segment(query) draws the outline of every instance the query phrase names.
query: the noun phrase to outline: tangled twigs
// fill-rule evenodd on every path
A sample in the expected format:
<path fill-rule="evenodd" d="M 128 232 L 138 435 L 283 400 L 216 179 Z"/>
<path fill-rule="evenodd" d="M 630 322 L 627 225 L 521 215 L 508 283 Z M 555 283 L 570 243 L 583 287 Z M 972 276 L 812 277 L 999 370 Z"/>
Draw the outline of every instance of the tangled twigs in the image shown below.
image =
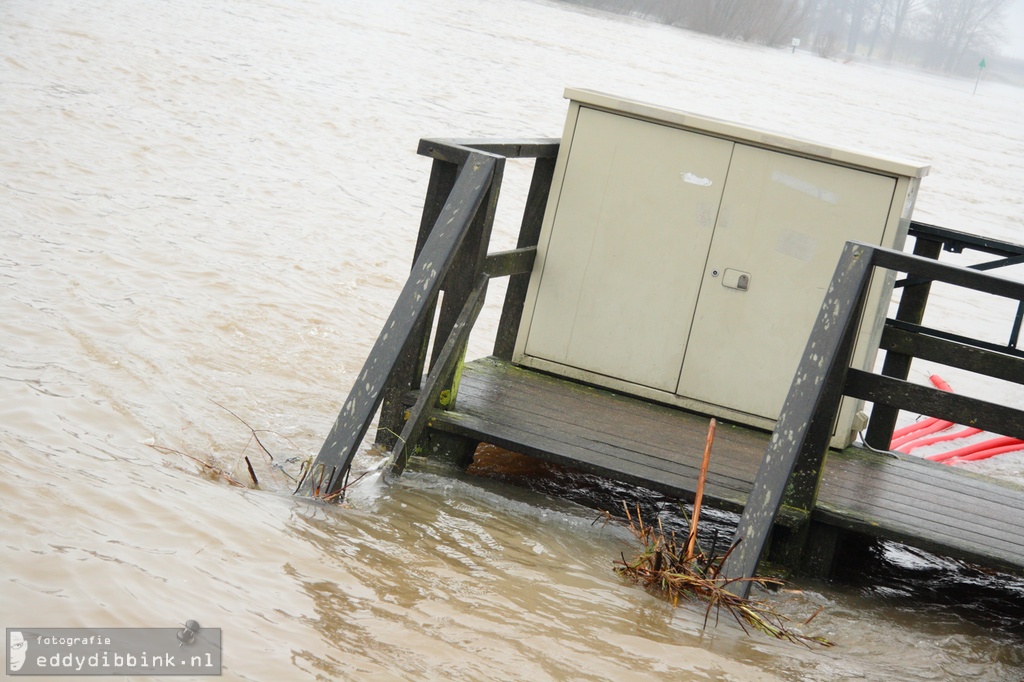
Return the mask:
<path fill-rule="evenodd" d="M 314 472 L 310 480 L 310 490 L 313 497 L 329 503 L 344 501 L 345 495 L 349 488 L 354 485 L 371 472 L 366 470 L 350 480 L 351 469 L 346 467 L 342 486 L 332 493 L 327 492 L 334 476 L 335 468 L 331 469 L 330 475 L 328 475 L 323 465 L 319 464 L 311 468 L 312 459 L 308 459 L 304 464 L 300 476 L 293 494 L 297 494 L 310 475 L 310 471 Z"/>
<path fill-rule="evenodd" d="M 678 542 L 674 533 L 665 534 L 659 517 L 657 527 L 644 523 L 638 504 L 635 515 L 624 502 L 623 505 L 630 530 L 640 545 L 640 552 L 630 561 L 621 553 L 621 561 L 616 561 L 616 572 L 647 589 L 666 595 L 675 607 L 681 599 L 706 603 L 704 623 L 705 628 L 713 610 L 717 618 L 723 608 L 733 617 L 746 633 L 748 626 L 776 638 L 807 645 L 832 646 L 826 638 L 805 635 L 790 628 L 787 618 L 777 613 L 770 603 L 741 598 L 728 589 L 736 580 L 744 580 L 764 587 L 782 585 L 781 581 L 771 578 L 728 579 L 720 574 L 722 563 L 739 543 L 734 544 L 719 558 L 713 550 L 706 554 L 697 546 L 696 539 L 701 505 L 716 421 L 712 419 L 709 428 L 688 535 L 685 542 Z M 804 624 L 809 623 L 816 615 L 816 611 Z"/>
<path fill-rule="evenodd" d="M 630 529 L 640 545 L 640 552 L 631 560 L 627 560 L 623 553 L 616 563 L 616 572 L 647 589 L 665 595 L 675 607 L 682 599 L 706 604 L 704 626 L 706 627 L 713 610 L 717 619 L 723 609 L 734 618 L 744 631 L 748 631 L 748 626 L 776 638 L 808 645 L 832 646 L 826 638 L 805 635 L 792 629 L 788 624 L 788 619 L 776 612 L 770 603 L 741 598 L 727 588 L 738 579 L 728 579 L 720 574 L 721 564 L 736 545 L 720 557 L 705 554 L 698 549 L 690 551 L 685 543 L 679 542 L 674 533 L 665 533 L 659 520 L 657 527 L 644 523 L 637 508 L 635 515 L 624 505 Z M 781 581 L 773 578 L 753 577 L 745 580 L 764 587 L 782 585 Z M 812 620 L 816 613 L 804 623 Z"/>

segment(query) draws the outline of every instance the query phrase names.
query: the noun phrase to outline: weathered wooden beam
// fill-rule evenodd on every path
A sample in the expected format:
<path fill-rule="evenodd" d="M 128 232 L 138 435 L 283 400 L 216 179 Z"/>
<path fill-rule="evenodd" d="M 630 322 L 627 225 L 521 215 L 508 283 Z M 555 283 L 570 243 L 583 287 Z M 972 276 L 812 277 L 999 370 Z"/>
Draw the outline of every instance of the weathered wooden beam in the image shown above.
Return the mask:
<path fill-rule="evenodd" d="M 981 348 L 974 344 L 955 341 L 931 335 L 929 329 L 921 327 L 913 328 L 900 328 L 887 324 L 883 330 L 880 345 L 880 349 L 976 373 L 1017 383 L 1024 384 L 1024 359 L 1010 355 L 1002 349 L 997 350 Z M 883 375 L 899 379 L 907 379 L 894 374 L 887 374 L 883 371 Z"/>
<path fill-rule="evenodd" d="M 1024 255 L 1017 255 L 1000 258 L 995 260 L 967 266 L 973 269 L 981 271 L 986 271 L 1019 264 L 1024 263 Z"/>
<path fill-rule="evenodd" d="M 434 316 L 435 299 L 430 302 L 421 322 L 411 330 L 408 341 L 384 387 L 375 442 L 382 447 L 389 450 L 394 447 L 398 434 L 404 422 L 404 407 L 401 399 L 410 388 L 419 388 L 430 340 L 430 331 Z M 455 185 L 461 167 L 457 164 L 441 160 L 435 160 L 432 166 L 412 260 L 413 268 Z"/>
<path fill-rule="evenodd" d="M 929 240 L 939 243 L 944 250 L 959 253 L 966 249 L 999 256 L 997 260 L 970 266 L 972 269 L 985 270 L 1005 267 L 1024 262 L 1024 246 L 987 237 L 968 234 L 924 223 L 912 221 L 909 228 L 909 234 L 919 240 Z M 1019 343 L 1021 331 L 1024 326 L 1024 300 L 1018 306 L 1007 345 L 1015 349 Z M 902 281 L 907 284 L 912 284 L 907 279 Z M 901 286 L 901 282 L 897 282 L 896 286 Z M 897 376 L 884 372 L 888 376 Z M 897 316 L 899 320 L 904 318 Z"/>
<path fill-rule="evenodd" d="M 1018 305 L 1017 311 L 1015 316 L 1008 343 L 1008 346 L 1012 348 L 1017 348 L 1020 340 L 1021 331 L 1024 324 L 1024 301 L 1021 301 Z"/>
<path fill-rule="evenodd" d="M 958 253 L 966 249 L 997 255 L 1024 254 L 1024 246 L 987 237 L 958 231 L 918 221 L 912 221 L 909 228 L 909 234 L 916 237 L 921 237 L 942 242 L 945 250 Z"/>
<path fill-rule="evenodd" d="M 530 274 L 536 257 L 536 247 L 532 246 L 489 254 L 484 261 L 483 270 L 491 278 L 508 276 L 520 274 Z"/>
<path fill-rule="evenodd" d="M 538 158 L 535 164 L 521 225 L 517 248 L 537 247 L 542 224 L 547 205 L 556 162 L 555 156 Z M 510 277 L 496 335 L 493 355 L 510 361 L 513 355 L 516 338 L 518 334 L 530 278 L 528 272 Z"/>
<path fill-rule="evenodd" d="M 841 391 L 851 358 L 861 310 L 868 290 L 874 247 L 847 241 L 838 263 L 756 477 L 734 537 L 734 549 L 723 564 L 722 573 L 727 578 L 741 579 L 753 577 L 766 545 L 778 512 L 784 501 L 796 509 L 813 510 L 822 464 L 842 396 Z M 744 598 L 749 593 L 750 582 L 738 580 L 730 585 L 730 590 Z"/>
<path fill-rule="evenodd" d="M 535 170 L 518 245 L 535 247 L 558 148 L 558 139 L 539 138 L 520 140 L 450 140 L 424 139 L 420 141 L 418 153 L 434 158 L 413 260 L 420 253 L 454 184 L 460 168 L 473 152 L 493 156 L 498 164 L 498 180 L 491 183 L 494 190 L 488 198 L 487 209 L 473 226 L 467 239 L 476 243 L 477 249 L 464 249 L 452 274 L 442 282 L 444 301 L 437 329 L 432 329 L 435 300 L 421 323 L 411 334 L 409 343 L 385 386 L 375 443 L 387 449 L 394 448 L 404 421 L 405 408 L 402 399 L 410 389 L 418 389 L 427 365 L 427 353 L 433 335 L 436 356 L 468 290 L 475 272 L 485 266 L 493 276 L 513 275 L 506 301 L 518 294 L 520 316 L 528 278 L 528 272 L 534 257 L 520 250 L 484 257 L 497 201 L 501 170 L 505 156 L 537 158 Z M 513 325 L 499 323 L 499 339 L 501 330 Z M 507 305 L 503 310 L 502 321 L 509 314 Z M 517 331 L 519 318 L 517 314 L 514 324 Z M 483 267 L 478 261 L 481 257 L 485 258 Z"/>
<path fill-rule="evenodd" d="M 470 152 L 477 151 L 509 158 L 532 158 L 536 159 L 517 244 L 517 250 L 526 247 L 536 247 L 549 194 L 560 142 L 558 138 L 545 138 L 518 140 L 438 139 L 426 138 L 421 140 L 418 149 L 419 154 L 429 156 L 440 162 L 452 164 L 461 164 Z M 510 277 L 495 340 L 494 354 L 499 357 L 511 359 L 522 313 L 529 280 L 529 272 L 509 273 Z M 441 337 L 439 328 L 435 343 L 436 348 Z M 493 276 L 504 276 L 504 272 L 495 272 Z"/>
<path fill-rule="evenodd" d="M 480 152 L 507 158 L 554 158 L 557 154 L 559 146 L 559 138 L 547 138 L 500 140 L 425 138 L 420 141 L 417 151 L 418 154 L 458 164 L 462 164 L 469 153 Z"/>
<path fill-rule="evenodd" d="M 896 379 L 858 370 L 850 369 L 846 379 L 845 393 L 853 397 L 888 405 L 897 405 L 904 409 L 1009 436 L 1024 439 L 1024 424 L 1021 420 L 1021 410 Z"/>
<path fill-rule="evenodd" d="M 432 165 L 419 226 L 416 243 L 413 254 L 413 266 L 438 220 L 454 188 L 465 159 L 460 163 L 456 163 L 442 160 L 435 160 Z"/>
<path fill-rule="evenodd" d="M 946 282 L 953 285 L 1019 301 L 1024 300 L 1024 282 L 1020 282 L 968 268 L 945 264 L 934 260 L 887 249 L 875 249 L 874 262 L 876 267 L 886 268 L 896 271 L 905 271 L 912 270 L 914 276 L 929 280 Z"/>
<path fill-rule="evenodd" d="M 445 407 L 453 406 L 457 391 L 457 368 L 463 361 L 469 336 L 485 300 L 489 276 L 481 275 L 477 280 L 464 306 L 445 341 L 437 360 L 430 372 L 416 402 L 412 408 L 392 453 L 392 473 L 397 475 L 404 471 L 409 457 L 420 438 L 430 412 L 439 402 Z M 446 390 L 448 395 L 443 397 Z"/>
<path fill-rule="evenodd" d="M 1011 358 L 1024 358 L 1024 351 L 1002 344 L 984 341 L 967 336 L 933 328 L 916 325 L 890 319 L 885 323 L 894 329 L 927 336 L 953 344 L 958 344 L 977 349 L 1005 355 Z"/>
<path fill-rule="evenodd" d="M 482 272 L 498 202 L 505 163 L 505 158 L 495 157 L 491 180 L 482 204 L 471 223 L 460 248 L 455 254 L 452 266 L 442 280 L 441 287 L 444 293 L 437 319 L 430 368 L 436 363 L 442 348 L 474 287 L 477 275 Z"/>
<path fill-rule="evenodd" d="M 455 255 L 484 201 L 494 174 L 496 164 L 493 158 L 479 155 L 469 157 L 439 217 L 415 263 L 413 269 L 323 445 L 312 467 L 327 483 L 320 487 L 320 495 L 332 495 L 339 490 L 352 460 L 382 399 L 384 386 L 400 359 L 408 343 L 410 334 L 423 320 L 437 294 L 441 282 L 452 266 Z M 309 480 L 300 487 L 302 492 L 309 494 L 313 481 Z"/>

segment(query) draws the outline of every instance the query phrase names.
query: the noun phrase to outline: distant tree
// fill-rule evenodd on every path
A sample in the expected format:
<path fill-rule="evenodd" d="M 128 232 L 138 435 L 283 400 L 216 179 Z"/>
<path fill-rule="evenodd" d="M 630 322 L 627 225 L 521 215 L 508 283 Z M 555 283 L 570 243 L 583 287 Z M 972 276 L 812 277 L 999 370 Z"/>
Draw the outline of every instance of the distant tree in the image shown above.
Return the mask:
<path fill-rule="evenodd" d="M 616 12 L 728 38 L 773 45 L 787 44 L 793 37 L 802 37 L 822 57 L 834 57 L 844 48 L 853 55 L 867 43 L 867 56 L 872 57 L 878 44 L 885 45 L 884 59 L 891 61 L 896 58 L 932 69 L 955 72 L 999 40 L 998 29 L 1005 11 L 1015 0 L 563 0 L 600 10 Z"/>
<path fill-rule="evenodd" d="M 930 0 L 928 6 L 929 47 L 925 65 L 948 73 L 956 71 L 968 53 L 975 54 L 991 46 L 1000 39 L 998 28 L 1005 12 L 1013 0 Z"/>
<path fill-rule="evenodd" d="M 853 0 L 850 10 L 849 29 L 847 35 L 847 44 L 846 51 L 851 54 L 856 53 L 860 40 L 867 2 L 864 0 Z"/>
<path fill-rule="evenodd" d="M 886 0 L 874 0 L 868 4 L 870 5 L 869 10 L 875 12 L 875 19 L 874 26 L 871 32 L 871 37 L 867 53 L 868 58 L 872 57 L 880 34 L 882 30 L 887 14 Z"/>
<path fill-rule="evenodd" d="M 872 57 L 879 45 L 886 46 L 884 58 L 891 61 L 899 48 L 905 46 L 905 37 L 912 23 L 910 19 L 927 0 L 805 0 L 810 30 L 809 44 L 822 56 L 832 57 L 844 49 L 851 54 L 855 54 L 867 44 L 867 56 Z"/>
<path fill-rule="evenodd" d="M 885 0 L 886 4 L 891 7 L 892 17 L 893 24 L 885 60 L 892 61 L 894 57 L 896 49 L 902 35 L 907 22 L 907 18 L 917 9 L 921 6 L 921 0 Z"/>
<path fill-rule="evenodd" d="M 647 0 L 648 2 L 658 5 L 665 22 L 673 25 L 682 26 L 687 26 L 689 18 L 691 0 Z"/>
<path fill-rule="evenodd" d="M 688 26 L 695 30 L 719 36 L 772 45 L 778 45 L 788 41 L 800 32 L 811 4 L 797 0 L 692 0 L 688 3 L 689 9 Z"/>
<path fill-rule="evenodd" d="M 762 30 L 757 40 L 768 45 L 776 45 L 787 44 L 795 37 L 802 33 L 813 8 L 811 2 L 800 2 L 796 0 L 765 0 L 764 4 L 766 8 L 774 4 L 776 8 L 771 13 L 770 19 L 762 22 Z"/>
<path fill-rule="evenodd" d="M 824 58 L 830 58 L 838 53 L 840 44 L 840 36 L 834 31 L 827 31 L 816 35 L 814 47 L 818 55 Z"/>
<path fill-rule="evenodd" d="M 849 34 L 849 16 L 850 0 L 816 0 L 814 11 L 814 48 L 822 57 L 830 57 L 838 53 L 843 44 L 843 38 Z"/>

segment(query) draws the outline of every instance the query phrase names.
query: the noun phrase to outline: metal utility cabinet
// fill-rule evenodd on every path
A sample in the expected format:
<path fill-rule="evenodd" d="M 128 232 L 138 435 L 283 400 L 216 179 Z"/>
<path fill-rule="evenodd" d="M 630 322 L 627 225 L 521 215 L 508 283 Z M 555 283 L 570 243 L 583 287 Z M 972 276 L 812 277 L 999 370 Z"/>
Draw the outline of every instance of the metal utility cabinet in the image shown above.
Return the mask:
<path fill-rule="evenodd" d="M 759 427 L 773 428 L 845 241 L 852 240 L 902 249 L 920 179 L 929 168 L 826 147 L 733 124 L 588 91 L 568 89 L 570 104 L 516 349 L 517 363 Z M 892 275 L 873 284 L 866 321 L 859 333 L 856 362 L 866 368 L 872 364 L 892 288 Z M 848 444 L 859 406 L 844 406 L 833 444 Z"/>

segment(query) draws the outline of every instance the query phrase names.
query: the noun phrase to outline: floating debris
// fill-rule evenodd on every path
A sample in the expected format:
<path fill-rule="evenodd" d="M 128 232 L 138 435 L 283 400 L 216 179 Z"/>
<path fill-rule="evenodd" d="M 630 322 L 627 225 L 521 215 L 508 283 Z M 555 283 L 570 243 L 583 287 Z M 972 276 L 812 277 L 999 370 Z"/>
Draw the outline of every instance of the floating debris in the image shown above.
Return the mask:
<path fill-rule="evenodd" d="M 665 595 L 675 607 L 682 599 L 706 604 L 704 628 L 714 610 L 717 619 L 723 607 L 733 617 L 744 631 L 749 633 L 748 626 L 775 638 L 806 645 L 833 646 L 832 642 L 822 637 L 805 635 L 791 628 L 788 618 L 776 612 L 770 603 L 740 597 L 728 589 L 736 581 L 745 581 L 765 588 L 782 586 L 782 581 L 775 578 L 758 577 L 729 579 L 720 575 L 721 565 L 738 542 L 720 556 L 716 556 L 714 547 L 706 554 L 696 543 L 702 497 L 715 429 L 715 420 L 711 419 L 688 535 L 685 541 L 678 541 L 674 532 L 666 534 L 659 519 L 656 527 L 643 521 L 638 505 L 635 514 L 623 503 L 630 530 L 639 543 L 641 551 L 630 561 L 622 554 L 615 567 L 617 573 L 650 591 Z M 819 609 L 802 624 L 807 624 L 820 613 Z"/>
<path fill-rule="evenodd" d="M 719 574 L 720 567 L 728 552 L 719 557 L 712 554 L 705 554 L 696 548 L 691 552 L 687 551 L 688 542 L 678 542 L 674 533 L 665 534 L 659 521 L 656 527 L 643 522 L 637 509 L 636 516 L 626 507 L 629 528 L 640 544 L 640 552 L 631 560 L 627 560 L 624 554 L 615 563 L 615 572 L 650 591 L 665 595 L 675 607 L 683 600 L 706 604 L 704 626 L 706 628 L 713 610 L 717 618 L 723 608 L 748 632 L 748 626 L 778 639 L 809 645 L 833 646 L 832 642 L 822 637 L 805 635 L 791 628 L 788 618 L 776 612 L 771 603 L 739 597 L 728 590 L 729 585 L 738 580 L 744 580 L 765 588 L 782 586 L 783 582 L 775 578 L 755 577 L 744 579 L 727 579 Z M 807 625 L 819 613 L 820 609 L 802 624 Z"/>

